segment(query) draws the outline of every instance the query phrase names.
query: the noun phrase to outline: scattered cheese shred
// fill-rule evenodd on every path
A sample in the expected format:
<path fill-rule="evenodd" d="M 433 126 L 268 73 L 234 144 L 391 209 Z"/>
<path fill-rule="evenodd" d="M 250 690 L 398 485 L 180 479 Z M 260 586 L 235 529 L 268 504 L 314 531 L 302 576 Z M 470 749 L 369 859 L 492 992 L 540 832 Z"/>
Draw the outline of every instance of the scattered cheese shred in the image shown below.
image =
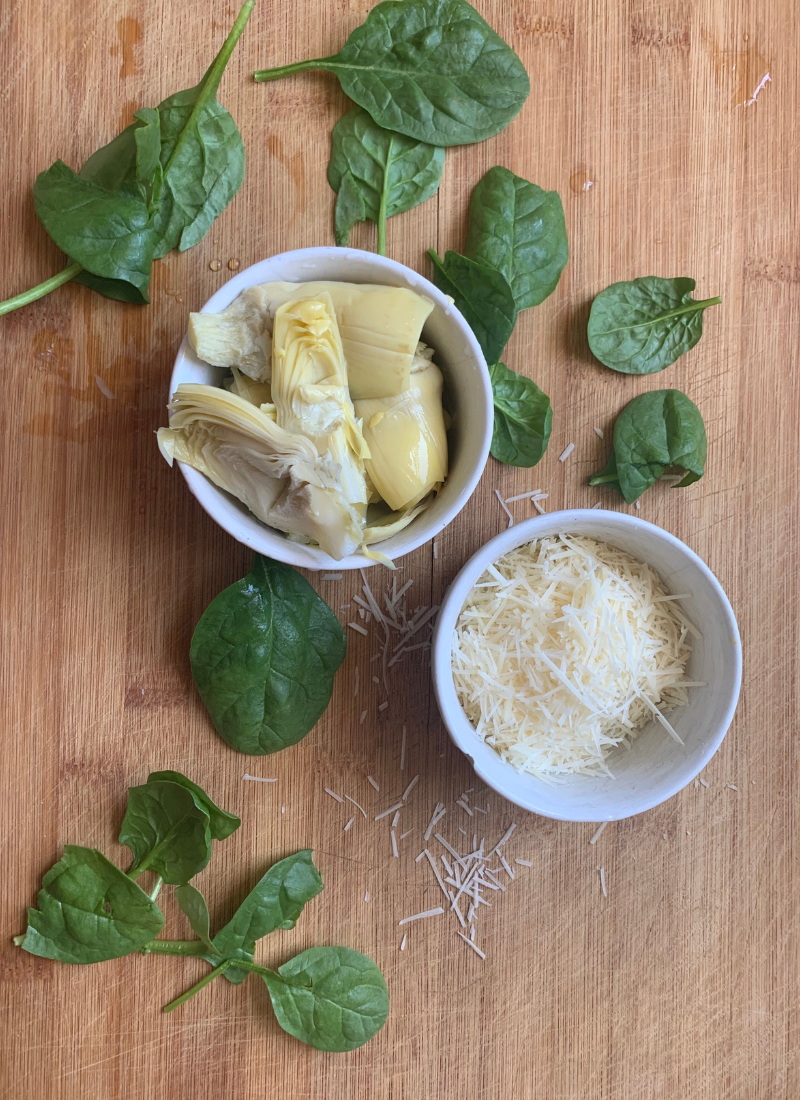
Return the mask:
<path fill-rule="evenodd" d="M 110 400 L 115 400 L 115 395 L 109 388 L 99 375 L 95 375 L 95 381 L 98 388 L 103 395 L 105 397 Z"/>
<path fill-rule="evenodd" d="M 439 915 L 443 915 L 444 911 L 443 907 L 437 907 L 418 913 L 412 916 L 401 919 L 398 923 L 400 926 L 422 919 L 424 919 Z"/>
<path fill-rule="evenodd" d="M 398 850 L 396 834 L 394 828 L 391 831 L 391 837 L 392 853 L 395 858 L 399 858 L 399 850 Z"/>
<path fill-rule="evenodd" d="M 508 518 L 508 529 L 514 525 L 514 518 L 507 506 L 499 490 L 495 488 L 494 492 L 501 507 Z"/>
<path fill-rule="evenodd" d="M 602 892 L 604 897 L 607 897 L 607 893 L 604 867 L 601 866 L 596 868 L 599 872 L 600 876 L 600 881 Z"/>
<path fill-rule="evenodd" d="M 386 810 L 378 814 L 373 820 L 378 821 L 403 808 L 403 802 L 398 802 Z"/>
<path fill-rule="evenodd" d="M 601 440 L 604 439 L 604 430 L 598 427 L 594 427 L 594 429 L 593 429 L 596 434 Z"/>
<path fill-rule="evenodd" d="M 345 795 L 344 797 L 354 805 L 358 808 L 357 809 L 361 812 L 365 819 L 368 819 L 368 816 L 366 812 L 360 804 L 349 796 Z"/>
<path fill-rule="evenodd" d="M 400 948 L 401 951 L 404 951 L 406 947 L 407 938 L 407 934 L 404 933 L 404 934 L 401 941 Z"/>
<path fill-rule="evenodd" d="M 420 778 L 418 773 L 411 781 L 405 790 L 402 796 L 402 801 L 406 802 L 412 790 Z"/>
<path fill-rule="evenodd" d="M 519 546 L 491 565 L 478 581 L 466 601 L 454 631 L 452 654 L 453 676 L 459 700 L 479 736 L 520 772 L 529 772 L 547 781 L 564 774 L 611 775 L 606 759 L 613 748 L 630 743 L 653 716 L 676 740 L 678 736 L 661 711 L 685 705 L 688 700 L 685 672 L 691 650 L 686 637 L 694 630 L 678 605 L 669 600 L 657 573 L 625 552 L 588 538 L 560 535 Z"/>
<path fill-rule="evenodd" d="M 563 463 L 571 454 L 575 448 L 575 444 L 571 441 L 564 450 L 559 457 L 559 461 Z"/>
<path fill-rule="evenodd" d="M 375 790 L 376 792 L 380 792 L 380 788 L 376 780 L 372 776 L 368 775 L 367 779 L 370 784 Z"/>
<path fill-rule="evenodd" d="M 368 636 L 368 631 L 363 627 L 359 624 L 354 622 L 349 622 L 348 626 L 364 636 Z"/>
<path fill-rule="evenodd" d="M 355 817 L 353 815 L 348 821 L 344 827 L 343 831 L 347 832 L 351 827 L 355 821 Z"/>
<path fill-rule="evenodd" d="M 321 581 L 338 581 L 342 579 L 342 573 L 326 573 L 321 576 Z"/>
<path fill-rule="evenodd" d="M 338 802 L 343 804 L 344 799 L 329 788 L 325 786 L 324 791 L 326 793 Z"/>
<path fill-rule="evenodd" d="M 609 822 L 605 821 L 601 823 L 589 841 L 590 845 L 594 845 L 598 840 Z"/>
<path fill-rule="evenodd" d="M 268 783 L 278 782 L 277 778 L 261 777 L 255 777 L 246 773 L 242 776 L 242 780 L 247 781 L 254 781 Z"/>
<path fill-rule="evenodd" d="M 468 937 L 461 932 L 456 932 L 472 950 L 479 955 L 482 960 L 485 960 L 486 956 L 484 952 Z"/>

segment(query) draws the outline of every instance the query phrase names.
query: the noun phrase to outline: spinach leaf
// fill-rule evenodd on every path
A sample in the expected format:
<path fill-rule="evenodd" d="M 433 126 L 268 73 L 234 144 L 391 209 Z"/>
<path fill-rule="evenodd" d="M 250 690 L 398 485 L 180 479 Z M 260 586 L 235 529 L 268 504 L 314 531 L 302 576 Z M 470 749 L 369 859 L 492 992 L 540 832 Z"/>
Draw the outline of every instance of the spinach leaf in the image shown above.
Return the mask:
<path fill-rule="evenodd" d="M 337 246 L 342 247 L 348 246 L 352 229 L 355 224 L 366 220 L 367 214 L 365 202 L 357 183 L 349 170 L 342 174 L 335 204 L 335 238 Z"/>
<path fill-rule="evenodd" d="M 355 222 L 368 218 L 378 224 L 378 253 L 385 255 L 386 219 L 395 215 L 407 211 L 431 197 L 437 192 L 444 164 L 445 149 L 415 140 L 382 128 L 359 106 L 350 111 L 337 123 L 332 136 L 332 154 L 328 169 L 328 182 L 337 195 L 345 190 L 341 214 L 337 200 L 337 244 L 347 244 L 350 230 Z M 350 193 L 354 185 L 361 200 L 360 208 Z"/>
<path fill-rule="evenodd" d="M 433 145 L 446 146 L 478 142 L 503 130 L 519 112 L 531 88 L 522 61 L 465 0 L 385 0 L 370 11 L 365 22 L 353 31 L 342 50 L 335 55 L 254 73 L 255 81 L 268 81 L 308 69 L 324 69 L 336 74 L 346 95 L 367 111 L 380 126 Z"/>
<path fill-rule="evenodd" d="M 185 250 L 201 241 L 215 220 L 237 193 L 243 181 L 245 168 L 245 155 L 241 136 L 231 116 L 217 101 L 215 96 L 225 68 L 251 14 L 256 0 L 247 0 L 219 53 L 197 86 L 174 94 L 160 103 L 161 137 L 160 159 L 163 170 L 163 184 L 155 217 L 155 258 L 161 257 L 174 248 Z"/>
<path fill-rule="evenodd" d="M 237 192 L 244 176 L 244 152 L 240 135 L 230 115 L 214 99 L 224 69 L 256 2 L 246 0 L 220 53 L 197 86 L 167 98 L 157 108 L 144 108 L 135 113 L 134 122 L 112 141 L 92 155 L 78 174 L 59 160 L 37 178 L 34 188 L 35 208 L 47 232 L 72 261 L 60 274 L 0 304 L 0 316 L 41 298 L 69 280 L 76 280 L 110 298 L 140 304 L 147 303 L 152 261 L 176 246 L 183 250 L 198 242 Z"/>
<path fill-rule="evenodd" d="M 194 680 L 218 732 L 235 750 L 255 754 L 269 754 L 298 742 L 311 730 L 330 702 L 334 675 L 346 653 L 345 633 L 333 612 L 301 575 L 290 567 L 256 554 L 251 573 L 222 592 L 206 609 L 192 637 L 190 656 Z"/>
<path fill-rule="evenodd" d="M 187 917 L 194 932 L 210 951 L 214 955 L 214 948 L 210 936 L 210 924 L 208 907 L 204 897 L 200 891 L 192 885 L 187 883 L 176 888 L 175 895 L 181 909 Z"/>
<path fill-rule="evenodd" d="M 494 399 L 494 423 L 491 453 L 496 459 L 506 464 L 519 467 L 531 467 L 537 464 L 545 452 L 549 441 L 552 423 L 552 412 L 550 400 L 531 379 L 520 375 L 506 367 L 502 362 L 489 367 Z"/>
<path fill-rule="evenodd" d="M 90 271 L 96 278 L 122 281 L 132 285 L 144 301 L 148 301 L 147 295 L 154 248 L 150 211 L 145 200 L 126 191 L 109 191 L 88 179 L 83 179 L 60 160 L 39 175 L 34 186 L 34 199 L 37 214 L 54 242 L 74 261 Z"/>
<path fill-rule="evenodd" d="M 429 249 L 428 254 L 434 266 L 434 283 L 444 293 L 450 295 L 472 329 L 488 363 L 497 363 L 514 329 L 517 313 L 512 290 L 502 273 L 449 250 L 443 261 L 433 249 Z"/>
<path fill-rule="evenodd" d="M 284 964 L 275 972 L 269 971 L 263 975 L 278 1022 L 285 1031 L 319 1050 L 339 1052 L 350 1051 L 364 1044 L 378 1032 L 385 1022 L 389 1011 L 388 991 L 381 971 L 370 959 L 356 951 L 342 947 L 323 947 L 306 950 Z"/>
<path fill-rule="evenodd" d="M 240 827 L 241 819 L 235 815 L 223 810 L 214 803 L 204 790 L 179 772 L 168 770 L 149 773 L 148 783 L 163 781 L 175 783 L 184 787 L 193 793 L 196 804 L 208 814 L 211 835 L 214 839 L 221 840 L 225 839 Z"/>
<path fill-rule="evenodd" d="M 670 389 L 647 392 L 632 400 L 618 416 L 614 429 L 612 454 L 606 467 L 588 480 L 592 486 L 607 484 L 617 488 L 630 505 L 662 476 L 668 467 L 686 470 L 686 476 L 674 487 L 683 487 L 695 483 L 704 473 L 707 451 L 706 433 L 701 413 L 695 404 L 679 390 Z"/>
<path fill-rule="evenodd" d="M 470 203 L 470 222 L 466 254 L 478 263 L 498 270 L 511 286 L 518 311 L 538 305 L 552 293 L 568 260 L 568 244 L 563 207 L 557 191 L 548 192 L 516 175 L 502 166 L 496 166 L 487 172 L 473 191 Z"/>
<path fill-rule="evenodd" d="M 162 912 L 143 890 L 97 850 L 67 845 L 61 859 L 45 874 L 37 901 L 38 909 L 28 909 L 28 929 L 21 943 L 23 949 L 34 955 L 76 964 L 99 962 L 124 956 L 141 948 L 162 930 L 164 920 Z"/>
<path fill-rule="evenodd" d="M 652 276 L 611 284 L 595 298 L 591 308 L 587 331 L 590 350 L 603 364 L 617 371 L 630 374 L 651 374 L 663 370 L 698 343 L 702 335 L 702 317 L 705 309 L 722 301 L 719 297 L 696 302 L 690 296 L 697 283 L 691 278 L 666 279 Z"/>
<path fill-rule="evenodd" d="M 184 884 L 206 866 L 211 854 L 211 838 L 208 813 L 199 805 L 191 791 L 174 782 L 149 782 L 143 785 L 129 788 L 127 809 L 119 837 L 120 843 L 129 846 L 135 859 L 130 874 L 135 877 L 146 869 L 155 870 L 167 883 Z"/>
<path fill-rule="evenodd" d="M 252 962 L 257 940 L 277 929 L 292 929 L 305 904 L 323 889 L 322 879 L 313 862 L 311 850 L 307 849 L 281 860 L 270 868 L 243 901 L 232 918 L 213 938 L 213 951 L 225 958 L 236 958 Z M 247 971 L 233 969 L 226 972 L 228 979 L 238 985 L 247 975 Z"/>

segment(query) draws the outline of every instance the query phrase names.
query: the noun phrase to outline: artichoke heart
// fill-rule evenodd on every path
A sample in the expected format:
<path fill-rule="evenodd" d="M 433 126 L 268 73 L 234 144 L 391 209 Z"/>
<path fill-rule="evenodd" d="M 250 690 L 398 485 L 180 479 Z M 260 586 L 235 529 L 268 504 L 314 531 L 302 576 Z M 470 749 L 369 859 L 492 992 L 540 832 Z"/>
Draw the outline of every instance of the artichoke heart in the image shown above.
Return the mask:
<path fill-rule="evenodd" d="M 429 360 L 424 368 L 415 370 L 410 379 L 410 389 L 396 396 L 355 402 L 355 415 L 363 421 L 363 433 L 371 455 L 366 461 L 367 475 L 379 494 L 392 510 L 398 512 L 413 506 L 444 481 L 447 475 L 447 443 L 442 404 L 443 379 L 439 368 Z"/>
<path fill-rule="evenodd" d="M 215 366 L 237 368 L 250 378 L 262 382 L 269 382 L 272 321 L 268 297 L 263 286 L 254 286 L 245 290 L 225 309 L 218 313 L 189 313 L 188 342 L 201 360 Z"/>
<path fill-rule="evenodd" d="M 317 299 L 329 293 L 335 311 L 348 370 L 350 394 L 353 400 L 396 395 L 408 389 L 412 363 L 423 325 L 433 309 L 433 302 L 407 288 L 328 281 L 306 283 L 272 282 L 247 289 L 226 309 L 216 314 L 190 314 L 189 342 L 199 357 L 212 365 L 236 367 L 257 381 L 270 381 L 271 339 L 276 312 L 284 305 L 300 298 Z"/>
<path fill-rule="evenodd" d="M 158 430 L 159 449 L 171 466 L 174 458 L 204 473 L 211 481 L 243 502 L 259 520 L 288 534 L 316 543 L 333 558 L 342 559 L 361 545 L 364 525 L 363 510 L 347 503 L 339 487 L 339 469 L 305 436 L 286 431 L 266 412 L 241 397 L 222 389 L 200 384 L 180 384 L 172 398 L 170 427 Z"/>

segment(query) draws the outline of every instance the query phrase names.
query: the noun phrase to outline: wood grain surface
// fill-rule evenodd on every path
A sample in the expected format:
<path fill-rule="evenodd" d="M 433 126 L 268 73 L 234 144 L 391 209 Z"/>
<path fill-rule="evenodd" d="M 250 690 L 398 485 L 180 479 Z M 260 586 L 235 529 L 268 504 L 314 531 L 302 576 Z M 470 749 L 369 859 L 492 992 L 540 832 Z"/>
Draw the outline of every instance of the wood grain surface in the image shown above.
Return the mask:
<path fill-rule="evenodd" d="M 798 1053 L 798 410 L 799 239 L 798 8 L 794 0 L 477 0 L 480 11 L 517 49 L 531 74 L 532 93 L 520 116 L 495 140 L 449 151 L 439 197 L 389 223 L 388 254 L 428 274 L 425 249 L 463 246 L 469 191 L 498 162 L 563 196 L 572 258 L 553 297 L 521 317 L 504 359 L 551 395 L 556 416 L 550 450 L 535 471 L 515 471 L 490 461 L 476 496 L 440 538 L 401 561 L 419 605 L 436 602 L 469 554 L 506 525 L 493 492 L 546 488 L 549 508 L 622 502 L 585 484 L 607 451 L 596 435 L 636 393 L 666 385 L 682 389 L 701 407 L 710 437 L 707 476 L 691 489 L 671 493 L 662 483 L 642 498 L 640 514 L 683 539 L 711 565 L 731 597 L 743 635 L 746 680 L 738 715 L 700 790 L 691 786 L 656 810 L 608 828 L 591 848 L 592 825 L 561 824 L 528 815 L 491 794 L 480 832 L 491 838 L 517 822 L 509 854 L 532 862 L 480 922 L 484 964 L 441 918 L 412 926 L 402 954 L 397 920 L 437 902 L 435 883 L 412 859 L 437 798 L 448 803 L 448 836 L 474 826 L 452 801 L 471 783 L 471 768 L 447 740 L 434 706 L 424 652 L 394 666 L 389 710 L 370 678 L 375 641 L 354 635 L 327 714 L 303 743 L 272 758 L 242 758 L 217 738 L 191 683 L 187 653 L 193 626 L 210 599 L 247 570 L 250 554 L 211 523 L 155 448 L 173 358 L 188 318 L 235 269 L 289 248 L 332 243 L 332 196 L 325 179 L 331 129 L 347 105 L 333 76 L 319 72 L 256 87 L 252 69 L 334 52 L 371 7 L 371 0 L 261 0 L 223 81 L 220 97 L 239 123 L 248 153 L 247 180 L 200 246 L 156 263 L 150 307 L 120 306 L 73 285 L 0 321 L 5 387 L 2 409 L 2 828 L 0 1096 L 12 1100 L 319 1097 L 334 1100 L 646 1100 L 794 1100 L 800 1093 Z M 205 972 L 201 961 L 136 956 L 85 968 L 38 960 L 11 946 L 43 875 L 68 842 L 96 846 L 123 864 L 128 854 L 116 844 L 127 789 L 154 768 L 180 768 L 244 820 L 198 879 L 218 925 L 269 862 L 312 845 L 327 886 L 292 930 L 264 940 L 259 957 L 273 966 L 310 944 L 343 943 L 372 955 L 385 972 L 393 1004 L 388 1025 L 372 1043 L 349 1055 L 322 1055 L 280 1032 L 257 978 L 237 988 L 219 981 L 170 1017 L 160 1008 Z M 55 0 L 47 5 L 5 0 L 0 15 L 2 298 L 58 272 L 64 260 L 35 219 L 30 191 L 36 174 L 59 156 L 75 167 L 130 120 L 133 110 L 197 82 L 236 14 L 222 0 Z M 663 375 L 633 379 L 605 370 L 589 356 L 584 329 L 592 296 L 611 281 L 649 274 L 695 276 L 700 297 L 721 294 L 700 344 Z M 400 860 L 391 858 L 387 823 L 356 819 L 322 792 L 326 785 L 363 803 L 372 818 L 417 774 Z M 350 601 L 358 581 L 313 582 L 335 608 Z M 168 889 L 163 892 L 169 930 L 178 938 L 189 933 Z M 362 226 L 353 243 L 374 249 L 374 226 Z M 399 770 L 401 727 L 409 731 L 405 772 Z M 278 777 L 275 784 L 242 782 L 243 772 Z M 601 894 L 596 866 L 604 865 L 609 897 Z"/>

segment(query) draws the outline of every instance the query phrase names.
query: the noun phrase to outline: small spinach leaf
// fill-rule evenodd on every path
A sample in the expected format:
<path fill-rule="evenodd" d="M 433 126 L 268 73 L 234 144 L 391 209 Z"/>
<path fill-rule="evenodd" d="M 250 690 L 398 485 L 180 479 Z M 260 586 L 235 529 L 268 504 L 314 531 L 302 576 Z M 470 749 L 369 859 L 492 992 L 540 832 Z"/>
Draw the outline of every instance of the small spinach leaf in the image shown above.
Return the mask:
<path fill-rule="evenodd" d="M 698 302 L 690 297 L 697 283 L 691 278 L 663 278 L 650 276 L 610 285 L 593 300 L 587 330 L 590 350 L 603 364 L 617 371 L 630 374 L 651 374 L 663 370 L 698 343 L 702 335 L 703 312 L 707 307 L 721 303 L 719 296 Z"/>
<path fill-rule="evenodd" d="M 306 950 L 281 966 L 276 973 L 271 971 L 263 975 L 278 1022 L 285 1031 L 319 1050 L 341 1052 L 356 1049 L 373 1037 L 385 1023 L 389 1009 L 388 991 L 381 971 L 370 959 L 356 951 L 342 947 L 323 947 Z"/>
<path fill-rule="evenodd" d="M 37 901 L 38 909 L 28 909 L 28 929 L 20 946 L 31 954 L 75 964 L 99 962 L 124 956 L 143 947 L 161 931 L 164 921 L 162 912 L 143 890 L 97 850 L 67 845 L 61 859 L 45 874 Z"/>
<path fill-rule="evenodd" d="M 696 482 L 704 473 L 707 451 L 706 433 L 701 413 L 695 404 L 679 390 L 670 389 L 647 392 L 632 400 L 618 416 L 614 429 L 612 454 L 606 468 L 589 478 L 589 484 L 594 486 L 606 484 L 616 487 L 630 505 L 662 476 L 668 467 L 686 470 L 686 476 L 674 487 L 684 487 Z"/>
<path fill-rule="evenodd" d="M 455 252 L 447 251 L 443 261 L 432 248 L 427 252 L 434 266 L 434 283 L 444 293 L 450 295 L 472 329 L 484 353 L 487 363 L 497 363 L 514 329 L 517 313 L 512 290 L 502 274 Z"/>
<path fill-rule="evenodd" d="M 215 950 L 210 937 L 210 925 L 208 908 L 204 897 L 200 891 L 192 885 L 187 883 L 178 887 L 174 893 L 181 909 L 187 917 L 194 932 L 213 954 Z"/>
<path fill-rule="evenodd" d="M 494 397 L 494 425 L 491 452 L 494 458 L 506 464 L 519 467 L 531 467 L 536 465 L 546 451 L 552 427 L 552 412 L 550 400 L 531 379 L 520 375 L 506 367 L 502 362 L 489 367 Z"/>
<path fill-rule="evenodd" d="M 486 173 L 473 191 L 470 203 L 470 221 L 466 254 L 478 263 L 498 270 L 511 286 L 518 311 L 538 305 L 552 293 L 568 260 L 568 244 L 563 207 L 558 192 L 545 191 L 501 166 L 496 166 Z"/>
<path fill-rule="evenodd" d="M 184 884 L 206 866 L 211 854 L 211 837 L 208 814 L 197 802 L 191 791 L 174 782 L 149 782 L 143 785 L 129 788 L 127 810 L 122 824 L 119 841 L 130 848 L 134 857 L 134 864 L 130 873 L 136 876 L 147 868 L 156 871 L 167 883 Z"/>
<path fill-rule="evenodd" d="M 230 921 L 214 937 L 212 947 L 217 954 L 227 958 L 239 958 L 252 962 L 257 940 L 277 929 L 289 929 L 293 927 L 305 904 L 322 890 L 323 884 L 309 849 L 301 851 L 273 865 L 245 898 Z M 236 985 L 245 979 L 248 972 L 236 969 L 225 972 L 228 979 Z"/>
<path fill-rule="evenodd" d="M 198 806 L 208 814 L 210 821 L 210 828 L 211 836 L 217 840 L 224 840 L 240 827 L 241 819 L 235 815 L 223 810 L 217 806 L 202 788 L 177 771 L 168 770 L 149 773 L 148 783 L 163 781 L 175 783 L 191 791 Z"/>
<path fill-rule="evenodd" d="M 334 192 L 340 193 L 344 184 L 347 191 L 354 184 L 361 198 L 364 212 L 360 217 L 351 216 L 359 209 L 348 194 L 340 217 L 337 201 L 337 243 L 347 244 L 350 229 L 355 222 L 368 218 L 378 224 L 378 253 L 385 254 L 386 219 L 411 209 L 434 195 L 438 190 L 444 163 L 445 149 L 424 142 L 415 140 L 382 128 L 359 106 L 350 111 L 337 123 L 332 136 L 332 154 L 328 169 L 328 180 Z"/>
<path fill-rule="evenodd" d="M 74 261 L 80 264 L 97 278 L 123 281 L 132 285 L 146 301 L 153 255 L 154 241 L 148 206 L 145 200 L 126 191 L 109 191 L 89 180 L 81 177 L 60 160 L 38 176 L 34 188 L 34 199 L 37 214 L 54 242 Z"/>
<path fill-rule="evenodd" d="M 251 574 L 223 591 L 206 609 L 192 637 L 190 656 L 194 680 L 218 732 L 235 750 L 255 754 L 269 754 L 298 742 L 311 730 L 330 702 L 334 675 L 346 653 L 345 633 L 333 612 L 301 575 L 290 567 L 256 554 Z"/>
<path fill-rule="evenodd" d="M 342 50 L 333 56 L 254 73 L 256 81 L 268 81 L 308 69 L 325 69 L 336 74 L 346 95 L 367 111 L 380 126 L 433 145 L 446 146 L 478 142 L 504 129 L 520 110 L 531 88 L 523 63 L 512 49 L 497 35 L 466 0 L 385 0 L 370 11 L 365 22 L 353 31 Z"/>

